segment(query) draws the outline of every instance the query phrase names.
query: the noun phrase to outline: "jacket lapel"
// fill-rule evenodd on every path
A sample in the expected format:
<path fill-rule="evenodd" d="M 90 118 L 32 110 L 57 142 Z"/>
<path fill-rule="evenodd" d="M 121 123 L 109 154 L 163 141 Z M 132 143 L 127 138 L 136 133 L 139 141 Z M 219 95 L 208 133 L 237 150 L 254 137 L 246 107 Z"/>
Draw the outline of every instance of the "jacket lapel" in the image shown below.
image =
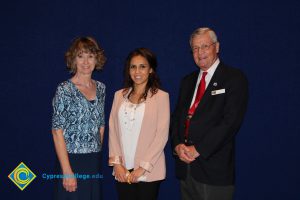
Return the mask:
<path fill-rule="evenodd" d="M 214 86 L 214 83 L 217 83 L 217 85 L 219 80 L 220 82 L 220 74 L 221 76 L 223 69 L 221 61 L 220 63 L 216 69 L 216 70 L 213 75 L 213 76 L 210 81 L 209 85 L 208 85 L 202 98 L 197 108 L 196 107 L 195 115 L 199 109 L 200 110 L 201 110 L 209 99 L 211 95 L 211 91 L 215 89 L 214 88 L 217 86 Z"/>
<path fill-rule="evenodd" d="M 149 89 L 147 94 L 147 98 L 145 102 L 145 108 L 140 131 L 138 138 L 137 146 L 136 147 L 135 158 L 140 158 L 140 152 L 143 152 L 142 149 L 146 147 L 142 146 L 143 143 L 142 140 L 147 140 L 148 136 L 147 137 L 148 131 L 148 129 L 147 129 L 149 121 L 153 120 L 153 116 L 154 118 L 156 115 L 156 109 L 153 109 L 156 107 L 156 103 L 155 99 L 156 97 L 154 94 L 152 97 L 152 94 Z"/>
<path fill-rule="evenodd" d="M 190 107 L 192 101 L 196 86 L 198 77 L 200 72 L 201 71 L 195 71 L 189 83 L 188 84 L 186 90 L 187 88 L 187 100 L 186 98 L 187 103 L 184 105 L 186 106 L 185 109 L 188 113 L 188 110 Z"/>

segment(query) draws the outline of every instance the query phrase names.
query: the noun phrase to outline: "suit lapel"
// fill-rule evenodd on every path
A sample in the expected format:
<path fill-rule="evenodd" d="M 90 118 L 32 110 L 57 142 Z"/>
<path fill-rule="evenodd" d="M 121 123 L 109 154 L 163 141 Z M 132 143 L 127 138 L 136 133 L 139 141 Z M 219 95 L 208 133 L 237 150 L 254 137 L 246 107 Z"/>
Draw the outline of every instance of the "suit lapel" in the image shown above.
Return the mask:
<path fill-rule="evenodd" d="M 196 86 L 198 77 L 200 72 L 201 71 L 196 71 L 192 76 L 191 80 L 190 81 L 187 86 L 187 99 L 186 108 L 185 108 L 187 111 L 188 113 L 188 110 L 190 107 L 192 101 Z"/>
<path fill-rule="evenodd" d="M 196 107 L 195 115 L 197 112 L 197 110 L 201 110 L 209 99 L 211 95 L 211 91 L 215 89 L 214 83 L 217 83 L 217 85 L 219 80 L 220 82 L 220 79 L 223 69 L 222 63 L 220 63 L 216 69 L 216 70 L 213 75 L 213 76 L 210 81 L 209 84 L 206 89 L 204 94 L 197 108 Z"/>

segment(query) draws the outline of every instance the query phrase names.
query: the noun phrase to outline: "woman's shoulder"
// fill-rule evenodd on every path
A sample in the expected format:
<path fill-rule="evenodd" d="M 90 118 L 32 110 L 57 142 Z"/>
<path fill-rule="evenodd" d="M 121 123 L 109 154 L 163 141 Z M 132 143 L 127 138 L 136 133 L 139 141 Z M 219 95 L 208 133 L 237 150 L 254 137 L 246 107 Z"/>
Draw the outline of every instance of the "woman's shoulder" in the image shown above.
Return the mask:
<path fill-rule="evenodd" d="M 105 84 L 99 81 L 95 80 L 96 84 L 98 88 L 102 88 L 105 89 L 106 88 Z"/>
<path fill-rule="evenodd" d="M 125 88 L 124 88 L 117 90 L 115 93 L 115 97 L 125 97 L 123 96 L 127 93 Z"/>
<path fill-rule="evenodd" d="M 161 89 L 158 89 L 157 93 L 155 94 L 159 96 L 157 97 L 169 97 L 169 94 L 165 91 Z"/>
<path fill-rule="evenodd" d="M 71 87 L 71 81 L 70 80 L 66 80 L 58 84 L 57 89 L 57 91 L 66 92 L 70 91 Z"/>
<path fill-rule="evenodd" d="M 65 80 L 65 81 L 58 83 L 58 87 L 62 87 L 63 88 L 69 85 L 70 84 L 70 80 Z"/>
<path fill-rule="evenodd" d="M 169 94 L 163 90 L 159 89 L 158 89 L 156 93 L 152 95 L 150 92 L 150 96 L 146 98 L 149 98 L 149 100 L 158 101 L 158 102 L 163 101 L 169 100 Z"/>

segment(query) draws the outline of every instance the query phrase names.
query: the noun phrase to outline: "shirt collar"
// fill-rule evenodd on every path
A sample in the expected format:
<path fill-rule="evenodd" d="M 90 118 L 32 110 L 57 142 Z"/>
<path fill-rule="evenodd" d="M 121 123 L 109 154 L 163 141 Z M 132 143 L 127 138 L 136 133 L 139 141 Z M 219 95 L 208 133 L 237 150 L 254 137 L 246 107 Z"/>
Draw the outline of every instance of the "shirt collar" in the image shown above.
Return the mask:
<path fill-rule="evenodd" d="M 206 72 L 211 76 L 213 75 L 220 62 L 219 58 L 217 58 L 215 62 L 213 64 Z M 202 75 L 203 71 L 202 69 L 200 73 L 201 73 Z"/>

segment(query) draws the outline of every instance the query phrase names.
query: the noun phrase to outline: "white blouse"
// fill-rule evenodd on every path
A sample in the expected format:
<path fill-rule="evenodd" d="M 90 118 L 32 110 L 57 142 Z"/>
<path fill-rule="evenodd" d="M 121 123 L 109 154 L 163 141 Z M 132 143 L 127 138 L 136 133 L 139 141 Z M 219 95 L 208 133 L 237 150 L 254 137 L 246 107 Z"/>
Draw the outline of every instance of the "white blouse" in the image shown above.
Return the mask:
<path fill-rule="evenodd" d="M 120 124 L 121 134 L 121 141 L 124 154 L 125 166 L 128 169 L 133 169 L 134 167 L 134 161 L 136 149 L 141 128 L 144 115 L 145 107 L 145 102 L 139 104 L 135 104 L 131 103 L 127 98 L 122 104 L 119 109 L 118 116 Z"/>

